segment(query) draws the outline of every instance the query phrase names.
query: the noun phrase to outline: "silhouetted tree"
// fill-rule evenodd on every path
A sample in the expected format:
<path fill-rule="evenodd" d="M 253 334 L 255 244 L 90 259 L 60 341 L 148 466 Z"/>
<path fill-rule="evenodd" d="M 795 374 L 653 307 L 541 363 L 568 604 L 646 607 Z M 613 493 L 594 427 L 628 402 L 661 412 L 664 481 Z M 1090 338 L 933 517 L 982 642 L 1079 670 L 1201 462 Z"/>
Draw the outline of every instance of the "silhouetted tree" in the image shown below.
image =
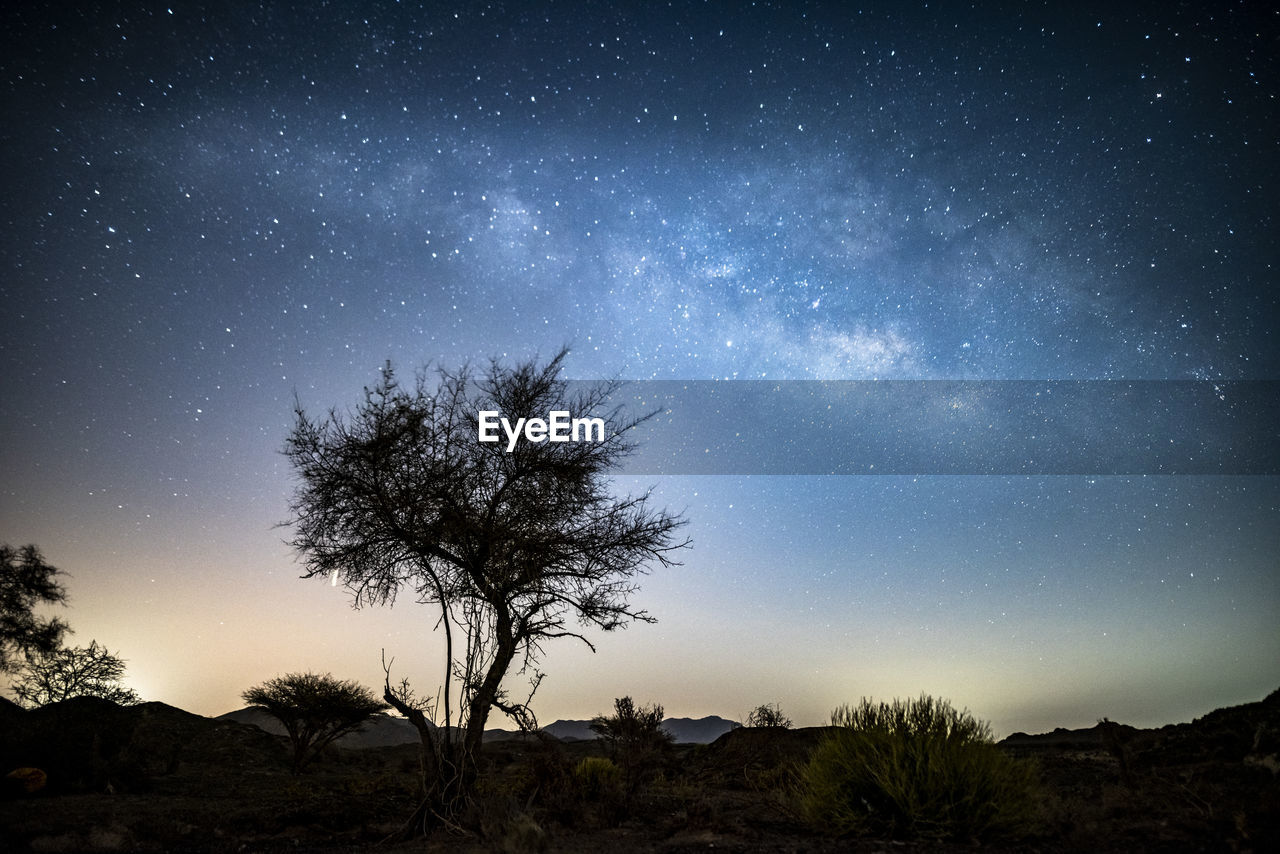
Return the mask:
<path fill-rule="evenodd" d="M 671 736 L 662 727 L 664 708 L 659 704 L 637 707 L 630 696 L 614 699 L 614 715 L 596 715 L 588 726 L 614 748 L 662 741 L 670 742 Z"/>
<path fill-rule="evenodd" d="M 61 648 L 48 652 L 29 653 L 25 664 L 12 686 L 13 694 L 27 706 L 36 707 L 80 696 L 99 697 L 125 706 L 141 701 L 137 693 L 121 684 L 125 671 L 125 661 L 92 640 L 89 647 Z"/>
<path fill-rule="evenodd" d="M 630 696 L 615 699 L 613 716 L 597 715 L 588 726 L 609 745 L 612 758 L 622 769 L 628 793 L 633 793 L 649 774 L 658 766 L 675 738 L 663 728 L 664 710 L 662 705 L 636 706 Z"/>
<path fill-rule="evenodd" d="M 639 420 L 626 421 L 605 404 L 618 383 L 585 384 L 573 390 L 559 376 L 566 350 L 541 367 L 532 360 L 509 368 L 494 361 L 485 373 L 438 371 L 434 389 L 422 371 L 408 389 L 399 383 L 389 365 L 353 412 L 311 420 L 300 408 L 285 450 L 301 481 L 292 502 L 295 547 L 305 556 L 306 576 L 341 581 L 354 595 L 356 605 L 389 603 L 404 591 L 437 609 L 446 647 L 445 675 L 435 701 L 418 702 L 406 682 L 393 689 L 387 664 L 384 698 L 417 725 L 423 741 L 425 798 L 418 816 L 455 813 L 474 779 L 474 762 L 491 708 L 498 708 L 528 729 L 537 726 L 527 703 L 511 700 L 502 684 L 513 664 L 532 673 L 533 691 L 541 678 L 532 668 L 546 640 L 574 636 L 592 646 L 578 626 L 610 630 L 651 617 L 627 604 L 637 575 L 652 561 L 671 564 L 670 552 L 686 544 L 674 536 L 683 519 L 649 508 L 648 494 L 618 498 L 611 494 L 606 476 L 633 448 L 627 433 Z M 603 441 L 521 442 L 509 452 L 506 441 L 478 442 L 479 412 L 498 411 L 512 423 L 562 410 L 572 417 L 600 417 L 607 422 Z"/>
<path fill-rule="evenodd" d="M 775 704 L 763 704 L 758 706 L 749 713 L 745 725 L 754 728 L 788 728 L 792 727 L 792 721 L 784 714 L 779 706 Z"/>
<path fill-rule="evenodd" d="M 4 543 L 0 548 L 0 673 L 13 673 L 23 666 L 22 656 L 28 653 L 50 653 L 58 648 L 67 629 L 67 624 L 58 618 L 40 619 L 33 614 L 33 609 L 40 603 L 65 604 L 66 592 L 56 579 L 60 571 L 46 563 L 35 545 L 27 545 L 17 550 Z"/>
<path fill-rule="evenodd" d="M 341 681 L 329 674 L 297 673 L 275 678 L 243 692 L 242 697 L 249 706 L 263 710 L 279 720 L 285 727 L 293 749 L 293 773 L 300 773 L 306 764 L 326 746 L 343 735 L 357 731 L 376 713 L 388 708 L 387 704 L 378 700 L 370 690 L 352 681 Z"/>

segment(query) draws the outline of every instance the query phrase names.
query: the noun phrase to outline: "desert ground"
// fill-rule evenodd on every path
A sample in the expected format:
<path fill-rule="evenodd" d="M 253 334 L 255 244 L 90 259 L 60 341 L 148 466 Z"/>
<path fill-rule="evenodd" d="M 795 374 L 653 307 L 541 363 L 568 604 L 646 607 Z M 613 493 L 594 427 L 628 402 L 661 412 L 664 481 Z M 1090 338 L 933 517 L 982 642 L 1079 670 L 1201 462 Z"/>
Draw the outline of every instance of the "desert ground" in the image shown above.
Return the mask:
<path fill-rule="evenodd" d="M 0 849 L 15 852 L 128 851 L 234 852 L 377 851 L 400 852 L 678 852 L 709 851 L 777 852 L 1122 851 L 1280 851 L 1280 697 L 1279 690 L 1262 701 L 1214 711 L 1190 723 L 1145 730 L 1114 724 L 1035 735 L 1015 734 L 1000 742 L 1001 750 L 1036 764 L 1040 781 L 1035 829 L 1020 838 L 977 841 L 834 837 L 807 823 L 795 804 L 795 771 L 827 734 L 826 728 L 736 729 L 707 745 L 672 745 L 634 792 L 605 796 L 575 788 L 571 771 L 584 757 L 608 755 L 604 743 L 529 736 L 488 742 L 484 751 L 475 806 L 453 827 L 442 827 L 425 837 L 402 839 L 399 834 L 417 802 L 417 749 L 414 744 L 353 749 L 330 747 L 301 775 L 290 774 L 287 740 L 247 724 L 198 716 L 157 702 L 124 707 L 84 697 L 29 711 L 6 703 L 0 710 L 0 757 L 7 770 L 34 766 L 45 772 L 47 784 L 33 792 L 11 777 L 0 807 Z"/>

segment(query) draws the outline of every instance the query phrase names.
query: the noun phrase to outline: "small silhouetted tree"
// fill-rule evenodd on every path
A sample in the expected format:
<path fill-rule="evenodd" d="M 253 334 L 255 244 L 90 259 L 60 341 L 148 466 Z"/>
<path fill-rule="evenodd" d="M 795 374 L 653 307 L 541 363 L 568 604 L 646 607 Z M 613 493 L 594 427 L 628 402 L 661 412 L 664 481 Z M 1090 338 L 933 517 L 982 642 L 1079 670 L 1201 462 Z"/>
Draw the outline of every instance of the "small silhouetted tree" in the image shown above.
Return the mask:
<path fill-rule="evenodd" d="M 285 726 L 293 751 L 293 772 L 300 773 L 306 764 L 326 746 L 343 735 L 357 731 L 376 713 L 389 707 L 377 698 L 371 690 L 352 681 L 339 680 L 329 674 L 296 673 L 275 678 L 243 692 L 242 697 L 250 707 L 261 709 L 279 720 Z"/>
<path fill-rule="evenodd" d="M 125 661 L 92 640 L 89 647 L 59 648 L 49 652 L 28 653 L 26 663 L 13 683 L 11 690 L 24 705 L 36 707 L 77 697 L 85 696 L 106 699 L 121 705 L 130 705 L 141 701 L 137 693 L 121 684 L 125 674 Z"/>
<path fill-rule="evenodd" d="M 627 432 L 641 420 L 625 420 L 608 402 L 619 383 L 584 384 L 572 389 L 559 376 L 565 350 L 543 367 L 531 360 L 511 368 L 493 361 L 485 373 L 437 371 L 434 384 L 421 372 L 412 386 L 401 386 L 389 364 L 353 412 L 310 419 L 300 408 L 285 450 L 300 481 L 292 502 L 293 545 L 305 557 L 305 576 L 341 581 L 354 595 L 356 605 L 389 603 L 404 592 L 433 609 L 444 636 L 445 658 L 441 687 L 429 703 L 417 701 L 405 681 L 393 688 L 388 664 L 383 697 L 417 726 L 423 744 L 424 798 L 415 818 L 424 830 L 431 815 L 457 815 L 476 775 L 475 760 L 491 709 L 499 709 L 525 728 L 537 727 L 528 702 L 511 699 L 502 683 L 513 666 L 530 673 L 534 691 L 541 677 L 533 668 L 546 641 L 570 636 L 591 645 L 583 630 L 592 627 L 608 631 L 652 617 L 628 604 L 635 578 L 650 563 L 671 564 L 670 552 L 686 544 L 674 537 L 682 519 L 649 507 L 649 495 L 614 497 L 607 476 L 634 447 Z M 479 412 L 496 411 L 511 422 L 562 411 L 570 418 L 600 417 L 607 422 L 603 441 L 521 442 L 509 452 L 506 441 L 483 443 L 478 440 Z"/>
<path fill-rule="evenodd" d="M 754 728 L 788 728 L 792 727 L 792 721 L 785 715 L 777 704 L 763 704 L 758 706 L 749 713 L 745 725 Z"/>
<path fill-rule="evenodd" d="M 60 571 L 46 563 L 36 546 L 30 545 L 15 549 L 4 543 L 0 548 L 0 673 L 13 673 L 22 668 L 26 654 L 52 653 L 58 648 L 67 629 L 67 624 L 58 618 L 40 619 L 32 613 L 38 604 L 65 604 L 66 592 L 56 579 Z"/>
<path fill-rule="evenodd" d="M 589 724 L 590 729 L 601 737 L 609 747 L 612 758 L 622 768 L 628 793 L 632 793 L 657 766 L 674 740 L 673 736 L 663 728 L 664 710 L 662 705 L 637 706 L 630 696 L 615 699 L 613 715 L 596 715 Z"/>

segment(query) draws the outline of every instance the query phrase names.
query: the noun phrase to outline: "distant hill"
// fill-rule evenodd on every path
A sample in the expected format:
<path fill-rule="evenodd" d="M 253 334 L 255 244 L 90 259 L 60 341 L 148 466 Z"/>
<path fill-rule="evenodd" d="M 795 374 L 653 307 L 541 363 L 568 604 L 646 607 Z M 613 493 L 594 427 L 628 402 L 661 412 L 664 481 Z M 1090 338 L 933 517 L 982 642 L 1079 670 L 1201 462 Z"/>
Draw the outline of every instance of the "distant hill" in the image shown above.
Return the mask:
<path fill-rule="evenodd" d="M 335 742 L 339 746 L 352 749 L 400 745 L 419 742 L 418 733 L 406 719 L 378 713 L 360 731 L 343 736 Z M 739 725 L 714 715 L 698 719 L 682 718 L 667 718 L 662 725 L 674 738 L 677 743 L 707 744 Z M 277 735 L 286 735 L 285 728 L 278 720 L 260 709 L 245 708 L 218 716 L 217 720 L 225 720 L 256 726 L 266 732 Z M 559 720 L 543 728 L 543 731 L 562 741 L 582 741 L 596 739 L 597 735 L 589 729 L 590 720 Z M 499 741 L 519 737 L 520 733 L 501 729 L 490 729 L 485 732 L 485 741 Z"/>
<path fill-rule="evenodd" d="M 558 720 L 553 723 L 543 727 L 543 731 L 563 741 L 585 741 L 597 738 L 597 734 L 590 730 L 589 725 L 590 721 L 584 720 Z"/>
<path fill-rule="evenodd" d="M 725 733 L 739 726 L 739 724 L 717 716 L 709 716 L 698 719 L 682 718 L 666 718 L 661 727 L 671 734 L 677 743 L 700 744 L 711 743 Z M 590 728 L 590 720 L 559 720 L 543 728 L 544 731 L 563 741 L 578 741 L 591 740 L 599 737 Z"/>
<path fill-rule="evenodd" d="M 1116 749 L 1116 741 L 1139 762 L 1149 766 L 1225 760 L 1260 766 L 1280 775 L 1280 689 L 1260 701 L 1217 709 L 1188 723 L 1171 724 L 1155 729 L 1139 729 L 1121 724 L 1110 724 L 1111 738 L 1106 737 L 1108 726 L 1101 723 L 1093 728 L 1071 730 L 1062 728 L 1043 734 L 1014 733 L 1000 742 L 1002 746 L 1023 752 Z"/>
<path fill-rule="evenodd" d="M 716 716 L 708 716 L 699 719 L 681 718 L 667 718 L 663 723 L 663 728 L 672 735 L 677 743 L 702 744 L 711 743 L 726 733 L 740 726 L 739 724 Z"/>
<path fill-rule="evenodd" d="M 30 710 L 8 710 L 0 730 L 0 768 L 33 767 L 47 772 L 49 792 L 102 791 L 108 786 L 118 791 L 142 791 L 152 778 L 182 773 L 206 776 L 210 768 L 233 769 L 238 773 L 288 769 L 288 753 L 281 740 L 257 728 L 234 720 L 212 720 L 156 701 L 122 707 L 101 698 L 77 697 Z"/>
<path fill-rule="evenodd" d="M 338 739 L 334 744 L 347 748 L 365 748 L 417 743 L 419 739 L 417 731 L 408 720 L 384 714 L 377 714 L 357 732 L 348 734 Z M 287 735 L 286 730 L 279 720 L 262 710 L 255 708 L 244 708 L 218 716 L 217 720 L 228 720 L 256 726 L 268 733 L 276 735 Z"/>

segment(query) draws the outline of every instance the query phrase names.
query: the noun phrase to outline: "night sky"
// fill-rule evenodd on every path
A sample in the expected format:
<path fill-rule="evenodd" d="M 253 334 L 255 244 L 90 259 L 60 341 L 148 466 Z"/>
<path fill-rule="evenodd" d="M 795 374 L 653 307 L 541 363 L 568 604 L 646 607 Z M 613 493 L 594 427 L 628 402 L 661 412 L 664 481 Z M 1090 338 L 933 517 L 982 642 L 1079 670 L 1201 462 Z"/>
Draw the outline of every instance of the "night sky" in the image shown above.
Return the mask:
<path fill-rule="evenodd" d="M 380 649 L 424 692 L 439 680 L 435 613 L 411 603 L 358 611 L 324 580 L 302 581 L 283 528 L 294 481 L 282 451 L 296 397 L 312 413 L 354 405 L 388 358 L 401 368 L 547 357 L 569 344 L 566 377 L 647 380 L 1272 380 L 1280 377 L 1276 223 L 1280 17 L 1265 3 L 836 4 L 274 4 L 22 4 L 3 23 L 0 227 L 0 540 L 38 546 L 68 577 L 73 644 L 97 640 L 128 659 L 128 684 L 149 698 L 208 715 L 238 709 L 243 689 L 280 673 L 311 669 L 380 685 Z M 756 704 L 778 701 L 800 726 L 819 724 L 839 702 L 934 693 L 992 722 L 997 733 L 1093 724 L 1100 717 L 1153 726 L 1262 697 L 1280 684 L 1280 476 L 1088 473 L 949 475 L 924 472 L 862 476 L 660 474 L 618 478 L 620 493 L 655 486 L 655 500 L 690 519 L 682 566 L 648 575 L 635 601 L 660 621 L 599 637 L 597 655 L 568 640 L 548 646 L 535 711 L 544 722 L 604 712 L 624 693 L 678 715 L 741 718 Z"/>

